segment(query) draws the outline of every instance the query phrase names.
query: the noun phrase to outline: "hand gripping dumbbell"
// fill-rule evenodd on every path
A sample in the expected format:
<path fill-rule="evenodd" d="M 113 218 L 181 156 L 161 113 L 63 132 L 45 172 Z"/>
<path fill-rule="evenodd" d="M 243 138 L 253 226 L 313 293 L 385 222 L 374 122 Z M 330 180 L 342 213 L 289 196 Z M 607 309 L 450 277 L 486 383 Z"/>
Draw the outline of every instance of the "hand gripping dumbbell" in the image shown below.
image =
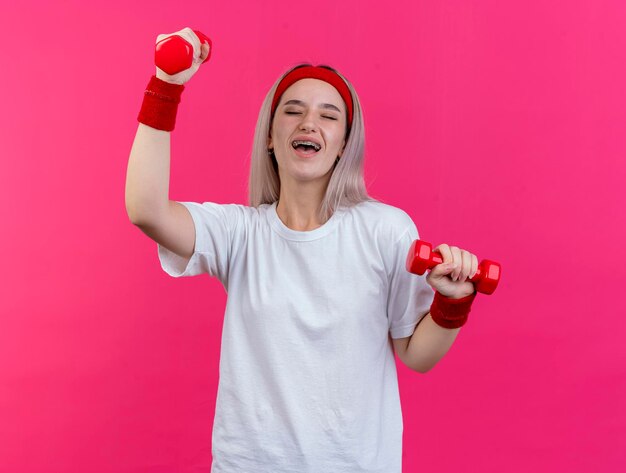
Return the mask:
<path fill-rule="evenodd" d="M 411 246 L 406 261 L 406 268 L 409 272 L 420 275 L 424 274 L 426 270 L 434 268 L 437 265 L 443 263 L 443 258 L 440 253 L 432 250 L 432 245 L 422 240 L 415 240 Z M 474 283 L 477 292 L 487 294 L 491 294 L 495 291 L 501 276 L 501 265 L 496 262 L 488 260 L 482 260 L 479 264 L 476 272 L 474 276 L 467 280 Z"/>
<path fill-rule="evenodd" d="M 160 69 L 169 75 L 174 75 L 191 67 L 193 60 L 193 47 L 189 42 L 178 35 L 172 35 L 156 43 L 155 50 L 155 65 Z M 193 31 L 199 38 L 201 43 L 205 43 L 209 45 L 209 53 L 203 63 L 209 60 L 212 50 L 212 42 L 208 37 L 199 31 L 195 30 Z"/>

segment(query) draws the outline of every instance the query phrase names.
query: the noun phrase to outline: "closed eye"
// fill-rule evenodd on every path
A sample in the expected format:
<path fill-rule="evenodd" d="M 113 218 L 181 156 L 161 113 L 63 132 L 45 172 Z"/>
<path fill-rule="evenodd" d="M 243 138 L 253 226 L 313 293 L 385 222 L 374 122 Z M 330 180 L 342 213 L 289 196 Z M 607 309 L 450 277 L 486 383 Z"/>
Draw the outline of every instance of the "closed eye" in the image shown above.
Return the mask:
<path fill-rule="evenodd" d="M 290 111 L 286 111 L 285 113 L 290 115 L 301 114 L 301 112 Z M 325 116 L 324 114 L 323 118 L 325 118 L 333 120 L 337 120 L 338 119 L 332 116 Z"/>

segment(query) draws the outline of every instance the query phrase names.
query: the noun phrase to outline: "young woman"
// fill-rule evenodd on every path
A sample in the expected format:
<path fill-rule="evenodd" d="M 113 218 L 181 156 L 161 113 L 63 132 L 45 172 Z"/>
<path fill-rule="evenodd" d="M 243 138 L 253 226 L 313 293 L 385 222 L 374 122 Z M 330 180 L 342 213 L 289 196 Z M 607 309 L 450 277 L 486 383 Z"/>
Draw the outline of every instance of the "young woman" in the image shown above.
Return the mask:
<path fill-rule="evenodd" d="M 348 79 L 328 66 L 299 65 L 283 74 L 270 89 L 261 107 L 254 138 L 249 185 L 249 205 L 169 201 L 168 195 L 170 135 L 184 83 L 193 75 L 210 51 L 188 27 L 176 33 L 194 46 L 195 62 L 190 69 L 170 77 L 159 69 L 148 85 L 128 166 L 126 204 L 130 220 L 157 243 L 161 267 L 174 278 L 206 273 L 219 279 L 228 293 L 221 348 L 220 373 L 212 442 L 213 472 L 400 472 L 402 456 L 402 419 L 394 353 L 413 370 L 425 373 L 448 351 L 466 317 L 476 292 L 468 279 L 477 271 L 477 259 L 472 253 L 443 244 L 436 248 L 445 260 L 424 277 L 406 271 L 406 254 L 419 232 L 406 212 L 368 197 L 363 180 L 364 134 L 362 113 L 358 97 Z"/>

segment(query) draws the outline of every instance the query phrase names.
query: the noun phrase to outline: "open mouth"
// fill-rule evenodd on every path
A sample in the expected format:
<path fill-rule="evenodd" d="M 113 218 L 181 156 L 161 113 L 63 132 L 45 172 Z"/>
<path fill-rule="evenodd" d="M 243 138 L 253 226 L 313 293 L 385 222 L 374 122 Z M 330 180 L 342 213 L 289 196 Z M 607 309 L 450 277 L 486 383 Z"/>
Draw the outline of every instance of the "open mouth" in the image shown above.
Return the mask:
<path fill-rule="evenodd" d="M 315 142 L 311 141 L 297 140 L 292 141 L 292 146 L 296 151 L 299 155 L 308 156 L 312 156 L 321 150 L 321 145 Z"/>

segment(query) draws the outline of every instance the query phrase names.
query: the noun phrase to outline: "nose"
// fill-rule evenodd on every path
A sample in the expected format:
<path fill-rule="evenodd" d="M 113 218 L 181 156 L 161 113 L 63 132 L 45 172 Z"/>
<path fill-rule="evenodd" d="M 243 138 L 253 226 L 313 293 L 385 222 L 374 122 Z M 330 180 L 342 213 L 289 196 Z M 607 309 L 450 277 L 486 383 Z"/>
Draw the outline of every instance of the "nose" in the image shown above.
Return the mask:
<path fill-rule="evenodd" d="M 305 130 L 316 130 L 317 126 L 315 121 L 314 118 L 314 112 L 313 110 L 309 110 L 309 111 L 303 114 L 302 120 L 300 124 L 300 129 Z"/>

